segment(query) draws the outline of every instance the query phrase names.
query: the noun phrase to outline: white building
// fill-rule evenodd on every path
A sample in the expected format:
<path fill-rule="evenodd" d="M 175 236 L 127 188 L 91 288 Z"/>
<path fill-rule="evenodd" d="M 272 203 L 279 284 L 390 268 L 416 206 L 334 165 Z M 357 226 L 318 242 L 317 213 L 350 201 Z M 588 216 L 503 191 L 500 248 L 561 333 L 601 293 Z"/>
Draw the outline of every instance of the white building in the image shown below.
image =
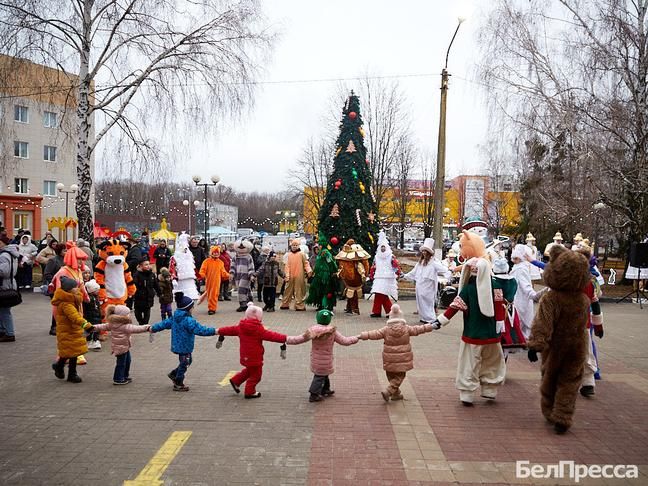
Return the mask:
<path fill-rule="evenodd" d="M 66 193 L 59 190 L 62 183 L 64 191 L 74 189 L 76 181 L 76 103 L 75 99 L 76 78 L 55 69 L 7 56 L 0 56 L 0 169 L 0 220 L 10 236 L 20 228 L 29 229 L 35 239 L 40 239 L 48 227 L 49 218 L 60 218 L 59 223 L 63 228 L 66 216 L 76 219 L 75 207 L 75 192 Z M 60 229 L 52 229 L 56 238 L 65 238 Z M 70 226 L 67 237 L 72 238 L 77 232 Z M 91 170 L 94 178 L 94 157 L 91 161 Z"/>

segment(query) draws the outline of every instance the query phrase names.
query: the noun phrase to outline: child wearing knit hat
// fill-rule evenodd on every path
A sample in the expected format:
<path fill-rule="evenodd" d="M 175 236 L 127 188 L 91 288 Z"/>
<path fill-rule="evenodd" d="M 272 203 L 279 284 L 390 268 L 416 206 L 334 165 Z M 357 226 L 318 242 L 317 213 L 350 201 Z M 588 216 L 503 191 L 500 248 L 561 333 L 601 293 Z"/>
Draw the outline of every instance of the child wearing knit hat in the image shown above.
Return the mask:
<path fill-rule="evenodd" d="M 400 391 L 400 387 L 406 376 L 406 372 L 413 369 L 413 355 L 410 343 L 410 336 L 415 336 L 432 331 L 434 328 L 432 324 L 409 326 L 406 322 L 399 304 L 393 304 L 388 317 L 387 326 L 380 329 L 361 333 L 358 339 L 367 340 L 384 340 L 383 356 L 383 365 L 389 384 L 385 390 L 380 393 L 385 401 L 403 400 L 403 396 Z"/>
<path fill-rule="evenodd" d="M 230 384 L 236 393 L 240 393 L 240 386 L 246 381 L 244 398 L 251 399 L 260 397 L 261 393 L 256 390 L 256 385 L 261 381 L 263 365 L 264 348 L 263 341 L 269 341 L 281 343 L 281 357 L 285 360 L 285 344 L 288 337 L 284 334 L 278 333 L 265 328 L 262 322 L 264 312 L 261 308 L 248 303 L 244 318 L 236 326 L 222 327 L 218 329 L 219 338 L 217 348 L 221 346 L 225 336 L 238 336 L 240 343 L 240 363 L 244 368 L 230 379 Z"/>
<path fill-rule="evenodd" d="M 130 349 L 132 344 L 130 337 L 132 333 L 140 333 L 149 331 L 150 326 L 146 325 L 145 326 L 133 325 L 130 310 L 126 305 L 109 305 L 106 309 L 106 317 L 107 323 L 95 325 L 95 330 L 102 331 L 111 331 L 111 352 L 116 358 L 116 364 L 113 376 L 113 385 L 126 385 L 132 382 L 130 375 L 131 356 Z"/>
<path fill-rule="evenodd" d="M 346 347 L 358 343 L 358 336 L 351 336 L 347 337 L 338 332 L 334 325 L 329 326 L 334 315 L 330 310 L 322 309 L 316 315 L 317 325 L 310 327 L 302 336 L 288 336 L 286 344 L 299 344 L 312 340 L 311 357 L 311 370 L 314 375 L 309 391 L 310 395 L 309 402 L 319 402 L 325 397 L 331 396 L 335 393 L 330 387 L 329 375 L 334 372 L 333 363 L 333 347 L 336 342 Z"/>
<path fill-rule="evenodd" d="M 204 327 L 195 319 L 191 316 L 194 302 L 190 297 L 186 296 L 181 292 L 176 292 L 175 299 L 177 308 L 172 317 L 155 324 L 150 327 L 150 332 L 155 333 L 167 329 L 171 329 L 171 351 L 178 355 L 179 365 L 167 375 L 172 381 L 174 385 L 174 391 L 184 392 L 189 390 L 189 387 L 184 384 L 185 373 L 192 362 L 192 353 L 194 349 L 195 335 L 204 336 L 214 336 L 218 331 L 212 327 Z"/>

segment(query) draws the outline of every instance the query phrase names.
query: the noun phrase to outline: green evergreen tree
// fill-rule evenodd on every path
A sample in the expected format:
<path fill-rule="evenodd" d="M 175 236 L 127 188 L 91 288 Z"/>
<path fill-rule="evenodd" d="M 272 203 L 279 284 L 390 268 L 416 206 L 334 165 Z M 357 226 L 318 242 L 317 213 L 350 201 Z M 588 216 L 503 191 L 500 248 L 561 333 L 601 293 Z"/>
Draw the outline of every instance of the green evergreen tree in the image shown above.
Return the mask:
<path fill-rule="evenodd" d="M 375 253 L 377 234 L 379 230 L 376 200 L 372 188 L 372 178 L 364 142 L 364 134 L 359 99 L 352 91 L 343 108 L 343 115 L 340 125 L 340 133 L 337 140 L 333 171 L 329 177 L 327 184 L 325 199 L 319 213 L 319 232 L 324 235 L 327 242 L 326 247 L 335 255 L 348 239 L 355 239 L 370 255 Z"/>

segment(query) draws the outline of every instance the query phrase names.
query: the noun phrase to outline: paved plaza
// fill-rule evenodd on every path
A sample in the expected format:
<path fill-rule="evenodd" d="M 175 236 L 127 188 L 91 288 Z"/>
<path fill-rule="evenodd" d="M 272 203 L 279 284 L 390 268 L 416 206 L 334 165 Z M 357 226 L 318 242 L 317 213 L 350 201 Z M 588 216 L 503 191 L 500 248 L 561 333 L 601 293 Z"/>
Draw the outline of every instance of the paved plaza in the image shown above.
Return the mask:
<path fill-rule="evenodd" d="M 84 383 L 74 384 L 55 379 L 50 366 L 56 351 L 55 338 L 49 335 L 49 302 L 42 294 L 25 295 L 25 303 L 14 310 L 17 342 L 0 344 L 0 485 L 153 485 L 306 484 L 315 485 L 464 484 L 575 484 L 570 478 L 543 480 L 516 478 L 516 461 L 529 461 L 531 465 L 573 461 L 577 464 L 639 465 L 639 479 L 605 480 L 582 479 L 579 484 L 648 484 L 648 309 L 640 310 L 637 304 L 604 304 L 605 337 L 599 344 L 603 376 L 592 399 L 578 398 L 574 427 L 564 436 L 556 436 L 539 411 L 539 365 L 529 363 L 524 353 L 509 358 L 507 381 L 495 402 L 478 401 L 473 408 L 462 407 L 453 386 L 461 325 L 460 315 L 440 331 L 412 338 L 416 369 L 408 375 L 403 388 L 405 401 L 385 403 L 379 394 L 386 384 L 381 357 L 382 343 L 369 341 L 335 349 L 334 396 L 319 403 L 308 403 L 310 344 L 289 347 L 287 360 L 280 360 L 278 344 L 267 343 L 260 400 L 245 400 L 229 387 L 227 374 L 239 369 L 238 338 L 227 338 L 222 348 L 215 350 L 216 337 L 197 338 L 194 361 L 187 374 L 188 393 L 174 392 L 166 375 L 178 362 L 169 350 L 170 332 L 159 333 L 151 344 L 147 335 L 134 335 L 132 374 L 134 382 L 126 387 L 112 385 L 113 361 L 107 341 L 102 352 L 88 352 L 88 364 L 78 369 Z M 299 334 L 314 322 L 315 311 L 280 311 L 265 315 L 266 327 L 289 334 Z M 360 317 L 345 317 L 340 306 L 334 322 L 343 334 L 353 335 L 385 324 L 385 319 L 369 319 L 369 305 L 363 302 Z M 207 307 L 199 307 L 195 314 L 205 326 L 232 325 L 239 320 L 235 302 L 224 302 L 216 316 L 207 316 Z M 401 302 L 409 322 L 416 323 L 414 300 Z"/>

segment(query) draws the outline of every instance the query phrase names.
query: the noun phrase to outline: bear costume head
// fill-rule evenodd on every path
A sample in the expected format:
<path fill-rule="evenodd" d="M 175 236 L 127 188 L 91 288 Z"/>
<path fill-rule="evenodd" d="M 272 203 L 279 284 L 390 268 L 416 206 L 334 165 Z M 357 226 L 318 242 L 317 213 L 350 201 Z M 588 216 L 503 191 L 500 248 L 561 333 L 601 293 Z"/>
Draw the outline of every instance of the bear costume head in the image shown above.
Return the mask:
<path fill-rule="evenodd" d="M 234 248 L 236 252 L 237 256 L 241 256 L 250 254 L 254 246 L 253 245 L 250 241 L 246 240 L 239 240 L 235 242 Z"/>
<path fill-rule="evenodd" d="M 545 268 L 543 278 L 548 287 L 553 290 L 567 292 L 581 292 L 586 286 L 590 280 L 589 263 L 586 257 L 581 253 L 569 250 L 562 246 L 555 245 L 551 248 L 550 255 L 550 261 Z"/>

